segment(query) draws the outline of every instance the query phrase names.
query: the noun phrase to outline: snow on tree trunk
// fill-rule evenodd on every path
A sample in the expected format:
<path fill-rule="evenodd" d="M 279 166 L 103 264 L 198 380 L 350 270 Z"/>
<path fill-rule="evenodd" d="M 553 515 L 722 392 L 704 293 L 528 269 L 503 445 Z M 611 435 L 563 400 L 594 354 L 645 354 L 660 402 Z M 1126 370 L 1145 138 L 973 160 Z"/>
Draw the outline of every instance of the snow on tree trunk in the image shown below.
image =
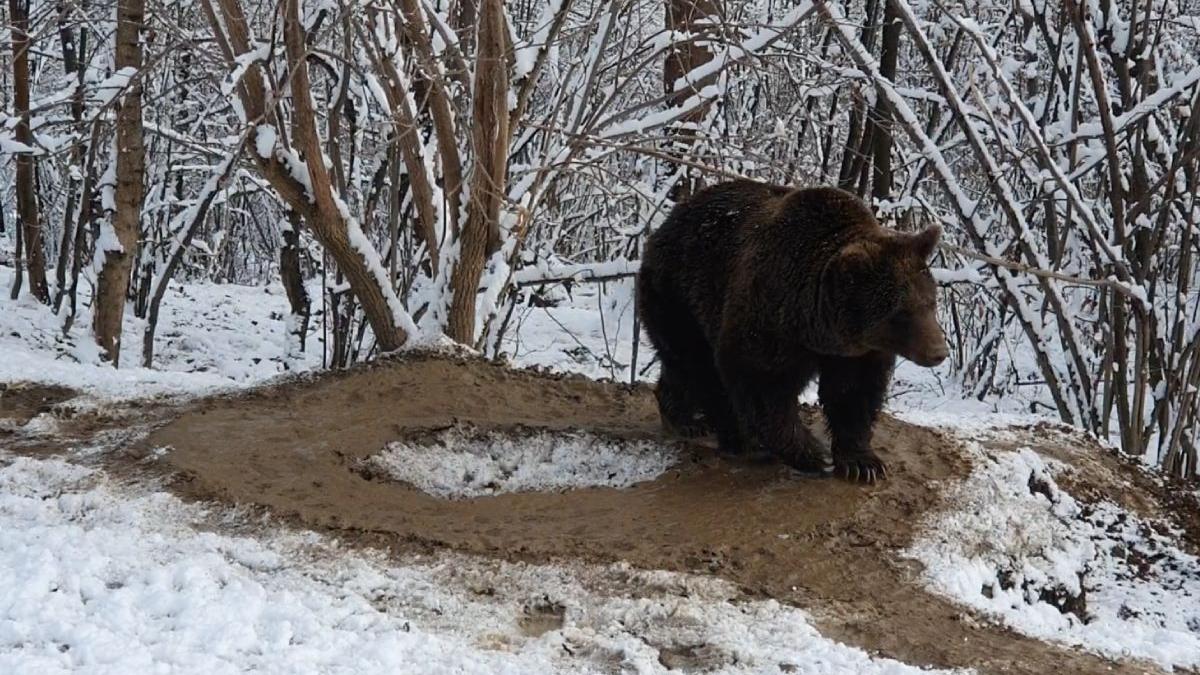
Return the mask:
<path fill-rule="evenodd" d="M 115 170 L 112 210 L 104 229 L 109 235 L 96 242 L 96 259 L 98 275 L 93 311 L 93 334 L 104 358 L 115 366 L 119 365 L 122 325 L 134 254 L 139 236 L 144 194 L 145 154 L 142 123 L 142 84 L 139 74 L 143 58 L 141 34 L 145 11 L 144 0 L 121 0 L 117 5 L 117 21 L 115 51 L 115 65 L 125 93 L 117 104 L 113 163 Z"/>
<path fill-rule="evenodd" d="M 475 343 L 477 320 L 477 293 L 486 258 L 500 249 L 502 243 L 499 220 L 505 185 L 509 143 L 507 33 L 502 0 L 484 0 L 481 4 L 478 23 L 473 104 L 472 144 L 474 156 L 466 220 L 462 233 L 460 255 L 455 265 L 451 283 L 453 296 L 446 335 L 459 343 L 471 345 Z"/>
<path fill-rule="evenodd" d="M 29 0 L 9 0 L 10 13 L 14 111 L 17 117 L 14 138 L 24 148 L 15 155 L 16 173 L 15 189 L 18 215 L 24 250 L 24 266 L 28 274 L 30 292 L 41 302 L 48 303 L 50 299 L 45 269 L 45 256 L 35 183 L 36 164 L 33 153 L 34 144 L 30 116 L 30 77 L 29 54 L 31 45 L 29 32 Z"/>

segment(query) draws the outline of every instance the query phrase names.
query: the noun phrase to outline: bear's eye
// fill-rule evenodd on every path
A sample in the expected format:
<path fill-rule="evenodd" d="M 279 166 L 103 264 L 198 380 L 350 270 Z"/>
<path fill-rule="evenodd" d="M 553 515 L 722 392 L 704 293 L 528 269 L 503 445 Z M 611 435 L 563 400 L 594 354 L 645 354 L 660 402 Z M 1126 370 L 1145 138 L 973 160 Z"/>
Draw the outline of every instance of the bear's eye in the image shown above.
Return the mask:
<path fill-rule="evenodd" d="M 890 322 L 894 327 L 901 328 L 905 327 L 911 323 L 911 317 L 907 311 L 901 310 L 895 314 L 890 318 Z"/>

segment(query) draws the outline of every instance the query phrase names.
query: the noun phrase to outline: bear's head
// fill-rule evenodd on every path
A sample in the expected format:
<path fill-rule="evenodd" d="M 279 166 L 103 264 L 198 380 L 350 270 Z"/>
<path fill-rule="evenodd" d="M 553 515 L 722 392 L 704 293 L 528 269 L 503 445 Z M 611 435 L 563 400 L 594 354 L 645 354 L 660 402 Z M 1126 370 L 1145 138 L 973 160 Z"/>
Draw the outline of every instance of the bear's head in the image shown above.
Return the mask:
<path fill-rule="evenodd" d="M 878 236 L 855 240 L 840 249 L 827 266 L 822 284 L 822 301 L 833 320 L 835 331 L 847 355 L 857 355 L 872 351 L 896 354 L 923 366 L 936 366 L 948 357 L 948 344 L 936 314 L 936 285 L 927 264 L 940 238 L 940 228 L 932 227 L 911 235 L 884 229 Z"/>

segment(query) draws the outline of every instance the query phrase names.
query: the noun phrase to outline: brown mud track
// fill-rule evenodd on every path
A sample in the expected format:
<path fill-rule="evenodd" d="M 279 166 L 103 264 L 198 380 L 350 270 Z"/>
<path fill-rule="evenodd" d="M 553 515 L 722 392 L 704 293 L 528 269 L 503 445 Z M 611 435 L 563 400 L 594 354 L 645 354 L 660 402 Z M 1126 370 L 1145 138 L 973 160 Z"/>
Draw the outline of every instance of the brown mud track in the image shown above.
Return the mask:
<path fill-rule="evenodd" d="M 0 419 L 11 425 L 22 425 L 39 414 L 51 411 L 54 406 L 76 396 L 76 392 L 66 387 L 23 383 L 11 384 L 0 383 Z"/>
<path fill-rule="evenodd" d="M 885 416 L 876 428 L 875 445 L 889 467 L 889 479 L 873 487 L 798 476 L 779 465 L 747 463 L 720 457 L 701 445 L 685 446 L 680 463 L 655 480 L 625 489 L 588 488 L 562 493 L 521 493 L 451 501 L 435 498 L 401 483 L 369 479 L 354 469 L 360 461 L 406 433 L 462 422 L 484 429 L 534 428 L 584 430 L 628 438 L 658 438 L 661 432 L 650 390 L 507 368 L 482 361 L 413 354 L 334 374 L 276 385 L 234 396 L 207 399 L 168 414 L 175 416 L 114 462 L 130 467 L 164 447 L 158 463 L 174 478 L 170 485 L 184 497 L 263 507 L 273 514 L 349 541 L 403 551 L 443 549 L 523 561 L 627 562 L 642 568 L 718 575 L 735 583 L 751 597 L 770 597 L 807 609 L 824 635 L 915 665 L 973 668 L 992 673 L 1139 673 L 1159 671 L 1141 662 L 1116 662 L 1021 636 L 976 617 L 919 587 L 919 565 L 897 556 L 911 541 L 921 516 L 940 506 L 939 483 L 963 478 L 971 468 L 956 440 Z M 818 428 L 814 411 L 807 410 L 809 425 Z"/>

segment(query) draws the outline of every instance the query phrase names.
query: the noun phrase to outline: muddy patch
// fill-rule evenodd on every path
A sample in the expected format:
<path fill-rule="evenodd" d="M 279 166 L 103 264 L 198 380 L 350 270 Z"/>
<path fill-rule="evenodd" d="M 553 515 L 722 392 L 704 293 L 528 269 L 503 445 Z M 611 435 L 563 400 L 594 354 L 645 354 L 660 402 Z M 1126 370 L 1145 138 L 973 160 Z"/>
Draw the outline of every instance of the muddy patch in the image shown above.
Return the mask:
<path fill-rule="evenodd" d="M 733 660 L 731 656 L 718 649 L 702 643 L 693 645 L 671 645 L 659 647 L 659 663 L 669 670 L 688 673 L 703 672 L 711 672 L 723 667 L 733 665 Z"/>
<path fill-rule="evenodd" d="M 52 412 L 55 406 L 77 396 L 78 392 L 67 387 L 17 382 L 19 383 L 0 383 L 0 433 L 4 433 L 5 428 L 11 429 L 24 425 L 40 414 Z"/>
<path fill-rule="evenodd" d="M 437 498 L 405 483 L 368 477 L 353 469 L 411 431 L 467 424 L 482 430 L 510 430 L 517 427 L 586 432 L 619 439 L 661 441 L 654 398 L 648 389 L 514 370 L 486 362 L 414 355 L 327 377 L 271 387 L 240 396 L 205 401 L 151 434 L 138 450 L 143 456 L 158 455 L 165 469 L 183 478 L 175 486 L 184 496 L 260 506 L 309 527 L 330 530 L 342 539 L 401 550 L 438 548 L 526 561 L 628 562 L 640 568 L 715 574 L 734 582 L 750 596 L 774 598 L 806 607 L 827 635 L 909 663 L 980 668 L 983 672 L 1148 672 L 1144 668 L 1058 648 L 970 618 L 964 610 L 921 589 L 916 562 L 899 560 L 898 552 L 911 543 L 919 516 L 940 505 L 938 486 L 963 478 L 970 466 L 957 444 L 936 432 L 884 417 L 876 428 L 875 445 L 889 466 L 890 479 L 874 487 L 799 477 L 780 465 L 744 462 L 715 455 L 708 447 L 689 446 L 678 462 L 654 479 L 623 488 L 591 487 L 562 492 L 526 492 L 452 500 Z M 677 645 L 669 667 L 701 671 L 724 660 L 699 645 Z M 804 411 L 809 426 L 818 428 L 816 410 Z M 534 618 L 531 630 L 554 624 Z"/>

